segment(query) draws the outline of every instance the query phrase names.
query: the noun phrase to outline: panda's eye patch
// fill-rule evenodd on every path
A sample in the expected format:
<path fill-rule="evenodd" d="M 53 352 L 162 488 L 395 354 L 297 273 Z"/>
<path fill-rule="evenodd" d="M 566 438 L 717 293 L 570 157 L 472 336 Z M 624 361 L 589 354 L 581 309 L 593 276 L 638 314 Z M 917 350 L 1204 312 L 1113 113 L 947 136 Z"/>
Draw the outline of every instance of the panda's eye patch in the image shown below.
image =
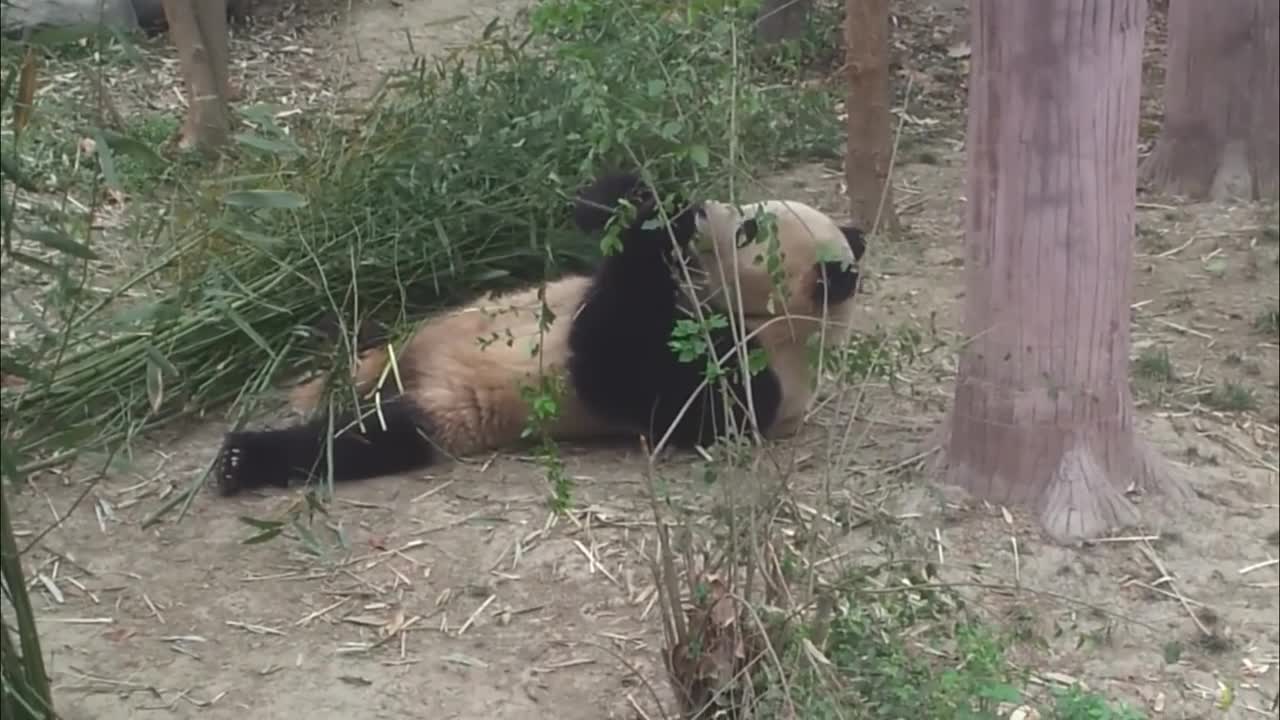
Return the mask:
<path fill-rule="evenodd" d="M 753 218 L 744 221 L 738 228 L 737 232 L 738 242 L 738 246 L 742 247 L 755 241 L 759 232 L 759 223 Z"/>

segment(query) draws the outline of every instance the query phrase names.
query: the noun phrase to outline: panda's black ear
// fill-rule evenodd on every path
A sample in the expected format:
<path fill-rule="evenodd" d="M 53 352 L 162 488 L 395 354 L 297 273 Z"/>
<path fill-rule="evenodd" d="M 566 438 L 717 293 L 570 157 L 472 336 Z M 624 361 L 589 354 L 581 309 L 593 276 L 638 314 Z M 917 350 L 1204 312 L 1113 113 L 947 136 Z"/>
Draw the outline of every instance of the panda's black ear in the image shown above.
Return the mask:
<path fill-rule="evenodd" d="M 817 280 L 812 289 L 812 300 L 815 306 L 821 305 L 824 301 L 830 304 L 842 303 L 852 297 L 856 291 L 859 278 L 859 273 L 841 261 L 827 261 L 816 264 Z"/>
<path fill-rule="evenodd" d="M 651 210 L 654 202 L 652 191 L 639 176 L 633 173 L 614 173 L 601 176 L 589 185 L 578 192 L 574 202 L 574 222 L 583 232 L 594 233 L 603 230 L 618 208 L 621 199 L 625 199 L 641 210 L 641 217 Z"/>
<path fill-rule="evenodd" d="M 855 260 L 860 261 L 864 255 L 866 247 L 864 233 L 861 229 L 853 226 L 843 226 L 840 228 L 854 255 Z"/>

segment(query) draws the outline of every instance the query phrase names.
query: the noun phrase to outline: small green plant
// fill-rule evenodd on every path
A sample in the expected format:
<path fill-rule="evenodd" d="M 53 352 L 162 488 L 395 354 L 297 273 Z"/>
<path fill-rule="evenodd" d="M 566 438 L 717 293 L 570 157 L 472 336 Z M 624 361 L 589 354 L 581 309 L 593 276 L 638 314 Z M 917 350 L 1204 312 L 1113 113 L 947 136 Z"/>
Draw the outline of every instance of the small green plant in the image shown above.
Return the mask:
<path fill-rule="evenodd" d="M 530 349 L 531 356 L 538 358 L 538 378 L 536 384 L 522 384 L 520 390 L 522 398 L 529 407 L 529 414 L 521 436 L 526 439 L 535 438 L 537 442 L 537 453 L 542 464 L 550 490 L 549 502 L 553 510 L 559 513 L 568 510 L 572 504 L 572 480 L 565 472 L 558 445 L 554 437 L 554 426 L 561 414 L 561 402 L 565 389 L 565 379 L 562 373 L 546 368 L 543 363 L 545 337 L 557 317 L 545 299 L 545 285 L 538 290 L 539 305 L 537 310 L 538 332 L 536 343 Z M 509 345 L 513 339 L 507 339 Z"/>
<path fill-rule="evenodd" d="M 891 331 L 878 327 L 874 332 L 854 335 L 848 345 L 836 352 L 827 352 L 824 364 L 827 370 L 843 380 L 855 382 L 871 378 L 881 378 L 894 387 L 901 372 L 929 351 L 924 345 L 924 336 L 918 329 L 904 325 Z M 816 343 L 810 354 L 819 352 Z"/>
<path fill-rule="evenodd" d="M 549 502 L 553 510 L 560 512 L 568 510 L 572 505 L 573 480 L 566 474 L 559 447 L 552 434 L 552 426 L 560 416 L 560 401 L 564 388 L 563 377 L 557 374 L 542 373 L 536 385 L 529 384 L 521 386 L 521 395 L 530 408 L 530 414 L 525 428 L 522 432 L 522 437 L 535 439 L 537 444 L 535 451 L 543 468 L 550 490 Z"/>
<path fill-rule="evenodd" d="M 1155 403 L 1160 403 L 1169 392 L 1170 386 L 1178 380 L 1167 348 L 1152 346 L 1143 349 L 1132 363 L 1133 387 L 1135 392 Z"/>
<path fill-rule="evenodd" d="M 1241 384 L 1230 381 L 1224 381 L 1216 387 L 1200 396 L 1201 402 L 1213 409 L 1226 412 L 1240 412 L 1252 410 L 1257 407 L 1257 398 L 1251 389 Z"/>
<path fill-rule="evenodd" d="M 1022 690 L 1028 682 L 1025 671 L 1015 670 L 1005 653 L 1014 638 L 981 622 L 966 609 L 962 598 L 949 588 L 904 589 L 919 584 L 919 578 L 887 579 L 883 569 L 849 574 L 825 629 L 811 624 L 792 625 L 781 633 L 782 666 L 792 670 L 786 679 L 797 716 L 817 720 L 895 720 L 915 717 L 954 720 L 997 720 L 1001 706 L 1040 705 Z M 1073 688 L 1056 694 L 1050 707 L 1039 706 L 1040 716 L 1049 720 L 1143 720 L 1141 715 L 1123 705 L 1115 704 L 1100 696 Z M 787 704 L 782 697 L 775 664 L 765 663 L 756 682 L 764 699 L 762 718 L 787 717 Z M 891 595 L 859 592 L 860 587 L 886 587 L 885 582 L 905 590 Z M 813 646 L 828 660 L 830 672 L 814 670 Z"/>
<path fill-rule="evenodd" d="M 1134 372 L 1137 377 L 1147 381 L 1161 383 L 1170 383 L 1176 380 L 1172 363 L 1166 347 L 1145 347 L 1134 361 Z"/>
<path fill-rule="evenodd" d="M 1254 323 L 1254 327 L 1258 332 L 1274 336 L 1280 336 L 1280 307 L 1261 311 L 1256 317 Z"/>
<path fill-rule="evenodd" d="M 0 714 L 5 718 L 19 718 L 41 720 L 54 717 L 52 696 L 41 647 L 16 540 L 9 516 L 9 503 L 5 496 L 21 479 L 15 455 L 6 445 L 0 452 L 0 463 L 4 464 L 0 476 L 0 587 L 4 601 L 12 610 L 4 613 L 5 621 L 0 623 Z M 16 643 L 11 635 L 11 622 L 17 633 Z"/>
<path fill-rule="evenodd" d="M 268 519 L 240 516 L 239 521 L 258 531 L 241 542 L 246 545 L 267 542 L 291 530 L 302 551 L 316 559 L 329 561 L 336 557 L 334 550 L 349 551 L 351 546 L 348 538 L 339 525 L 328 525 L 333 536 L 333 543 L 325 543 L 312 529 L 317 516 L 327 519 L 329 515 L 323 498 L 332 497 L 326 493 L 322 498 L 318 485 L 308 488 L 302 495 L 301 501 L 294 501 L 279 517 Z"/>
<path fill-rule="evenodd" d="M 1083 691 L 1076 687 L 1057 693 L 1051 717 L 1055 720 L 1145 720 L 1145 715 L 1125 703 L 1111 703 L 1101 696 Z"/>
<path fill-rule="evenodd" d="M 1172 245 L 1165 232 L 1159 229 L 1149 227 L 1140 224 L 1136 228 L 1136 232 L 1139 245 L 1144 251 L 1150 254 L 1154 254 L 1169 249 Z"/>

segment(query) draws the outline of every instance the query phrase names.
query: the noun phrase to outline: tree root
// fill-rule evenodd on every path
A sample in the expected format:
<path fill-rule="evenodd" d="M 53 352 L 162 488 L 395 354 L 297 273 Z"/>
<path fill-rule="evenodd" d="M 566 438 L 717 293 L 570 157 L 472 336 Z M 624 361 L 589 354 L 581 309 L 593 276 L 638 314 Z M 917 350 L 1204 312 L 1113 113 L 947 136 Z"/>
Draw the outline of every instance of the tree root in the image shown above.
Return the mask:
<path fill-rule="evenodd" d="M 1144 522 L 1135 498 L 1160 498 L 1168 504 L 1180 505 L 1196 496 L 1182 468 L 1168 461 L 1145 440 L 1134 437 L 1131 471 L 1119 478 L 1105 467 L 1096 450 L 1088 445 L 1077 445 L 1064 452 L 1042 488 L 1031 493 L 1036 498 L 1026 505 L 1034 511 L 1045 535 L 1054 542 L 1068 544 L 1096 538 L 1109 532 L 1136 527 Z M 971 466 L 951 463 L 948 456 L 951 420 L 947 417 L 925 441 L 924 451 L 941 448 L 931 455 L 928 464 L 929 473 L 944 484 L 963 488 L 976 498 L 994 503 L 1008 503 L 1006 498 L 983 496 L 982 489 L 1002 486 Z"/>

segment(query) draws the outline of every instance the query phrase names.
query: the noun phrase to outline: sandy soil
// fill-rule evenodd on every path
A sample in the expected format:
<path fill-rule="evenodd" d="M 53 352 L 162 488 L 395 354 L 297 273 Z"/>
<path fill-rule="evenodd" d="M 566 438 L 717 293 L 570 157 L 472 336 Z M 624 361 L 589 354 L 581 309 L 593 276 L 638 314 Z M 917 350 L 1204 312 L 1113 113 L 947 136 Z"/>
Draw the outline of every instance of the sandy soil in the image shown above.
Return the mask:
<path fill-rule="evenodd" d="M 316 718 L 632 718 L 637 704 L 655 718 L 651 688 L 666 698 L 650 579 L 640 553 L 649 524 L 639 456 L 618 450 L 567 450 L 580 512 L 558 521 L 547 511 L 541 469 L 524 458 L 508 454 L 404 477 L 375 480 L 344 490 L 320 539 L 329 551 L 311 556 L 293 539 L 244 546 L 252 529 L 237 518 L 282 514 L 295 499 L 280 493 L 222 501 L 202 494 L 184 519 L 143 529 L 140 522 L 166 497 L 205 469 L 223 429 L 212 423 L 185 434 L 147 439 L 128 468 L 114 468 L 80 501 L 94 468 L 47 474 L 10 499 L 23 543 L 58 517 L 65 520 L 29 554 L 37 612 L 60 699 L 71 717 Z M 1277 479 L 1277 339 L 1252 328 L 1257 312 L 1276 305 L 1276 239 L 1260 237 L 1265 220 L 1253 206 L 1184 205 L 1143 197 L 1134 325 L 1136 353 L 1152 345 L 1167 347 L 1180 380 L 1144 403 L 1143 431 L 1166 456 L 1188 468 L 1199 497 L 1185 513 L 1151 516 L 1151 542 L 1119 541 L 1072 549 L 1043 544 L 1025 518 L 995 508 L 938 503 L 921 490 L 923 478 L 877 470 L 902 461 L 940 418 L 949 398 L 948 358 L 935 357 L 909 369 L 897 391 L 874 385 L 857 423 L 872 430 L 841 493 L 876 497 L 919 537 L 929 538 L 944 579 L 1022 590 L 966 590 L 1001 622 L 1024 625 L 1047 642 L 1018 659 L 1175 718 L 1211 717 L 1220 682 L 1234 685 L 1239 698 L 1227 718 L 1258 718 L 1277 691 L 1280 636 L 1276 565 L 1246 570 L 1280 554 L 1280 486 Z M 280 18 L 249 31 L 295 40 L 297 48 L 338 47 L 330 65 L 316 69 L 299 49 L 246 52 L 240 69 L 251 94 L 279 80 L 282 66 L 313 69 L 297 86 L 315 96 L 343 92 L 334 79 L 343 55 L 356 93 L 375 86 L 377 66 L 434 51 L 478 32 L 497 9 L 509 14 L 523 2 L 355 2 L 350 20 Z M 932 323 L 947 334 L 960 324 L 963 156 L 944 141 L 901 171 L 897 199 L 912 235 L 898 246 L 875 248 L 863 327 Z M 843 213 L 837 172 L 805 165 L 769 179 L 767 189 Z M 1211 410 L 1198 394 L 1223 379 L 1254 389 L 1260 406 L 1250 414 Z M 1171 640 L 1183 646 L 1176 662 L 1166 662 Z M 817 483 L 801 473 L 801 492 Z"/>

